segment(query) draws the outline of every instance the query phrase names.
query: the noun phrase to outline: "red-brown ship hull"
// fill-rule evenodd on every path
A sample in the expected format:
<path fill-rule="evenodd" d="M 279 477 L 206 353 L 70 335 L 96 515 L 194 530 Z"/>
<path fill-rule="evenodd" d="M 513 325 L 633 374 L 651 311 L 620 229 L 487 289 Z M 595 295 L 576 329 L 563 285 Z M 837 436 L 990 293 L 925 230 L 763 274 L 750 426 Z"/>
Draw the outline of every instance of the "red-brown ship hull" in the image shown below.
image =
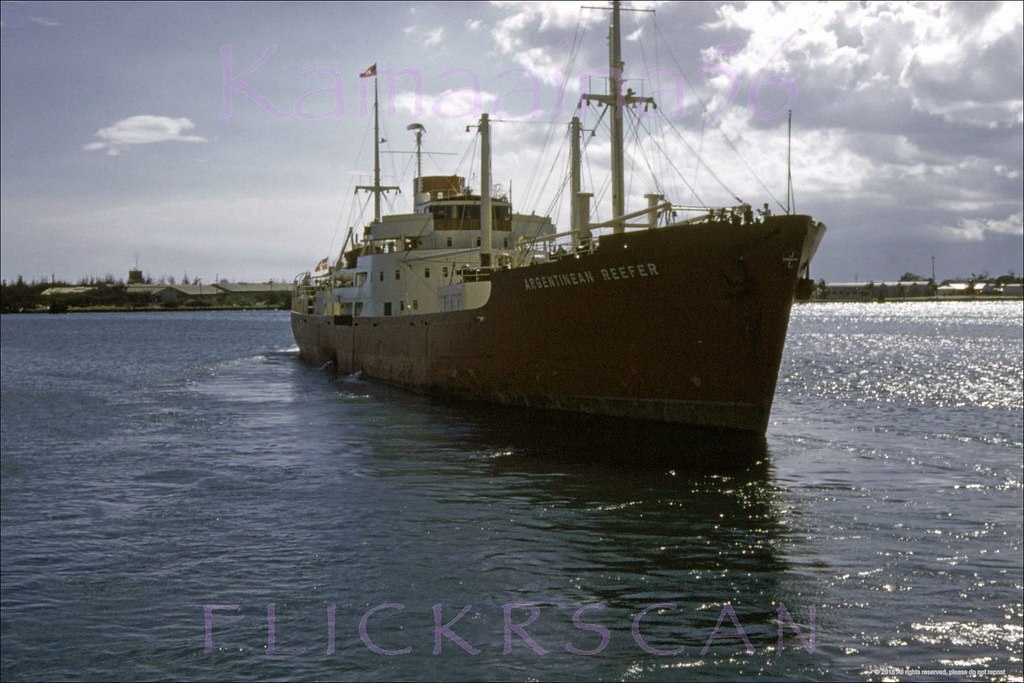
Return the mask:
<path fill-rule="evenodd" d="M 303 359 L 317 365 L 333 360 L 339 369 L 425 392 L 514 405 L 655 420 L 764 433 L 767 429 L 791 308 L 800 278 L 825 229 L 807 216 L 778 216 L 761 223 L 737 226 L 723 223 L 684 225 L 603 237 L 595 253 L 493 273 L 490 298 L 484 307 L 453 312 L 350 319 L 292 312 L 292 328 Z"/>

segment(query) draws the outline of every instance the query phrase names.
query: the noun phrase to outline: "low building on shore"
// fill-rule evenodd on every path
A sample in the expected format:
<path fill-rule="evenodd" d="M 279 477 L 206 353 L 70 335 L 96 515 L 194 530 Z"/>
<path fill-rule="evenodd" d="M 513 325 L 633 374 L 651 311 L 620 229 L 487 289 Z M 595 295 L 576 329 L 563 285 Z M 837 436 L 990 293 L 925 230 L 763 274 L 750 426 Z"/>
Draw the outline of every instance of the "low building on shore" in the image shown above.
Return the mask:
<path fill-rule="evenodd" d="M 280 283 L 241 283 L 221 282 L 214 284 L 171 285 L 134 285 L 129 287 L 130 292 L 137 288 L 140 292 L 145 287 L 154 303 L 166 306 L 188 305 L 211 306 L 252 306 L 280 305 L 287 302 L 291 293 L 291 287 Z"/>
<path fill-rule="evenodd" d="M 969 299 L 1022 298 L 1022 285 L 1018 283 L 1001 284 L 993 282 L 948 282 L 937 286 L 927 280 L 891 282 L 820 283 L 815 293 L 815 299 L 821 301 L 873 301 L 951 298 Z"/>
<path fill-rule="evenodd" d="M 90 286 L 58 286 L 51 287 L 41 292 L 39 296 L 50 298 L 57 297 L 63 297 L 72 296 L 90 293 L 97 288 Z"/>
<path fill-rule="evenodd" d="M 180 285 L 158 284 L 129 284 L 126 288 L 127 295 L 134 297 L 145 297 L 150 303 L 166 306 L 181 305 L 189 301 L 210 304 L 223 292 L 214 286 L 208 285 Z"/>
<path fill-rule="evenodd" d="M 937 294 L 941 297 L 981 298 L 1004 297 L 1021 297 L 1021 285 L 1017 283 L 1000 284 L 992 282 L 950 282 L 937 287 Z"/>
<path fill-rule="evenodd" d="M 263 283 L 238 283 L 222 282 L 214 285 L 219 289 L 228 294 L 243 295 L 262 295 L 282 292 L 291 290 L 290 285 L 280 284 L 274 284 L 273 282 Z"/>
<path fill-rule="evenodd" d="M 934 295 L 932 283 L 927 280 L 912 281 L 884 282 L 827 283 L 818 290 L 817 298 L 821 300 L 836 301 L 876 301 L 882 299 L 893 299 L 926 298 Z"/>

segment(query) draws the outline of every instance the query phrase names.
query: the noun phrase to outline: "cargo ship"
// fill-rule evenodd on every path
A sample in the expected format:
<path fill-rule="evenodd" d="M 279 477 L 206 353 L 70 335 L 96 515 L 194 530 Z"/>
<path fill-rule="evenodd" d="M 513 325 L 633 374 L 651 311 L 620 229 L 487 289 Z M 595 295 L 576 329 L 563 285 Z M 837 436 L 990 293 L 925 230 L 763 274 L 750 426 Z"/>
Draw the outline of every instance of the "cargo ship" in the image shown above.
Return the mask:
<path fill-rule="evenodd" d="M 376 66 L 360 75 L 374 78 L 375 158 L 373 185 L 358 187 L 374 195 L 374 217 L 360 236 L 350 230 L 337 258 L 296 277 L 290 321 L 302 360 L 429 394 L 524 407 L 683 424 L 764 434 L 767 429 L 793 300 L 811 294 L 809 267 L 826 227 L 807 214 L 754 212 L 746 202 L 728 207 L 680 206 L 653 192 L 640 210 L 626 211 L 623 164 L 623 120 L 630 109 L 655 103 L 623 88 L 618 2 L 610 7 L 608 90 L 582 99 L 607 107 L 611 149 L 611 219 L 591 223 L 591 195 L 580 188 L 581 124 L 576 116 L 570 124 L 570 229 L 560 233 L 546 216 L 516 213 L 508 196 L 490 183 L 490 118 L 484 113 L 476 124 L 480 138 L 480 189 L 473 191 L 462 176 L 422 176 L 420 157 L 424 126 L 412 123 L 417 153 L 413 213 L 381 216 L 381 195 L 398 188 L 381 185 Z"/>

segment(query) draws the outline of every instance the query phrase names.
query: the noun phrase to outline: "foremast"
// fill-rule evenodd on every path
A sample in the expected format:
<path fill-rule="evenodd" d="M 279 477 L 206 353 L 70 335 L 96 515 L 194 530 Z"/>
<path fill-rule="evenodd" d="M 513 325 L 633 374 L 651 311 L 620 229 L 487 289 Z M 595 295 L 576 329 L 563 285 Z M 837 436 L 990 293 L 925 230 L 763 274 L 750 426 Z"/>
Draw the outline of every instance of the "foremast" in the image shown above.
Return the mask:
<path fill-rule="evenodd" d="M 359 78 L 372 77 L 374 85 L 374 170 L 373 185 L 365 186 L 356 186 L 356 192 L 361 190 L 371 192 L 374 196 L 374 223 L 379 223 L 381 219 L 381 194 L 391 191 L 400 191 L 398 186 L 381 186 L 380 153 L 380 146 L 381 138 L 379 124 L 379 104 L 377 70 L 378 65 L 374 64 L 361 74 Z"/>
<path fill-rule="evenodd" d="M 581 97 L 585 102 L 596 101 L 606 105 L 613 111 L 610 119 L 612 218 L 609 222 L 616 234 L 624 232 L 626 226 L 624 164 L 623 117 L 625 107 L 640 103 L 655 105 L 653 97 L 636 96 L 631 90 L 622 93 L 624 81 L 624 63 L 621 56 L 620 4 L 619 0 L 614 0 L 611 7 L 612 19 L 609 29 L 609 92 L 605 94 L 586 93 Z"/>
<path fill-rule="evenodd" d="M 491 195 L 491 160 L 490 127 L 489 117 L 487 113 L 483 113 L 480 119 L 479 130 L 481 137 L 481 194 L 480 212 L 481 218 L 481 240 L 480 263 L 485 272 L 491 268 L 492 246 L 492 223 L 493 219 Z"/>

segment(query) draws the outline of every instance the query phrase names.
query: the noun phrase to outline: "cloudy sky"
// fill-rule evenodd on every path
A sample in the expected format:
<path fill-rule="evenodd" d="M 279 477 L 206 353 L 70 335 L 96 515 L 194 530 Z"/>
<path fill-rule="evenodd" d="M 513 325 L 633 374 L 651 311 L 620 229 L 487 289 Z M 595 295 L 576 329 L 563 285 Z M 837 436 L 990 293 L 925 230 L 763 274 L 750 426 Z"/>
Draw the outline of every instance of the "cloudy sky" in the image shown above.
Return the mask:
<path fill-rule="evenodd" d="M 458 173 L 479 180 L 473 133 L 465 130 L 485 110 L 493 115 L 494 181 L 511 187 L 517 210 L 551 214 L 566 229 L 569 210 L 556 197 L 566 165 L 565 126 L 584 91 L 602 92 L 608 13 L 572 3 L 2 3 L 1 273 L 3 279 L 124 275 L 135 262 L 150 276 L 286 280 L 338 249 L 348 225 L 359 225 L 373 214 L 366 195 L 353 194 L 353 185 L 370 182 L 372 127 L 364 69 L 377 62 L 381 76 L 385 182 L 403 187 L 390 209 L 407 211 L 412 180 L 410 122 L 426 126 L 424 173 Z M 792 169 L 796 207 L 830 226 L 811 275 L 835 281 L 895 279 L 907 271 L 942 278 L 1023 270 L 1024 35 L 1022 3 L 758 3 L 626 3 L 656 11 L 623 13 L 624 55 L 631 89 L 657 97 L 659 110 L 639 113 L 626 138 L 657 137 L 630 152 L 629 205 L 639 208 L 647 191 L 664 191 L 679 203 L 786 202 L 786 110 L 793 109 Z M 586 179 L 603 199 L 596 214 L 608 219 L 606 124 L 595 105 L 580 110 L 585 125 L 596 132 L 586 151 Z"/>

